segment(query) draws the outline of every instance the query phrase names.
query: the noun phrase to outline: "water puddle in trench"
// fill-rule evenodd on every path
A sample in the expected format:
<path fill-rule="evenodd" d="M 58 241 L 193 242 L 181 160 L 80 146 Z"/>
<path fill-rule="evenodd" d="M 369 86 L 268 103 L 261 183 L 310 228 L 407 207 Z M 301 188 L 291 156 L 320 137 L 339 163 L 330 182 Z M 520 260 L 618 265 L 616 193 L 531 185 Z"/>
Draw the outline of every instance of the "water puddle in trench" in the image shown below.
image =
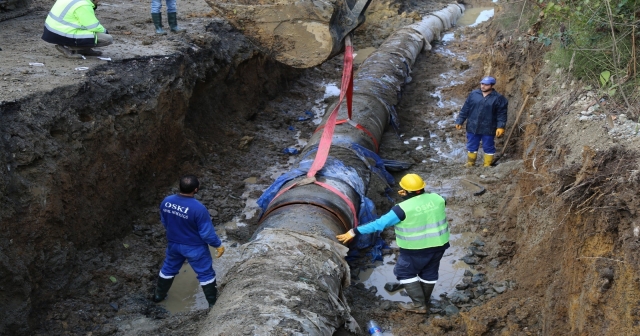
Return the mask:
<path fill-rule="evenodd" d="M 440 263 L 439 274 L 439 279 L 432 294 L 432 298 L 439 298 L 440 294 L 447 293 L 452 293 L 455 289 L 455 285 L 461 282 L 465 270 L 470 269 L 468 265 L 459 259 L 468 254 L 467 249 L 472 241 L 478 236 L 474 233 L 450 234 L 450 243 L 451 247 L 447 249 Z M 377 289 L 377 293 L 387 300 L 402 302 L 408 302 L 412 300 L 407 296 L 403 296 L 403 290 L 393 292 L 389 292 L 384 289 L 384 285 L 388 282 L 398 282 L 393 272 L 396 260 L 395 254 L 384 256 L 383 262 L 377 262 L 378 266 L 374 268 L 370 268 L 364 271 L 359 274 L 359 282 L 363 283 L 367 289 L 374 285 Z M 391 247 L 397 247 L 394 240 Z"/>
<path fill-rule="evenodd" d="M 201 289 L 195 273 L 189 264 L 185 263 L 180 270 L 179 274 L 176 276 L 171 288 L 168 293 L 167 299 L 159 304 L 172 313 L 190 311 L 194 311 L 208 308 L 208 304 Z M 231 247 L 230 240 L 223 243 L 225 247 L 225 254 L 219 259 L 214 259 L 217 252 L 214 248 L 210 247 L 210 252 L 214 257 L 213 267 L 216 273 L 217 282 L 220 283 L 224 278 L 228 271 L 240 257 L 239 246 Z"/>
<path fill-rule="evenodd" d="M 353 63 L 356 65 L 359 65 L 363 63 L 371 54 L 377 50 L 376 48 L 372 47 L 367 47 L 359 50 L 355 50 L 354 55 Z"/>
<path fill-rule="evenodd" d="M 493 17 L 495 12 L 494 7 L 474 7 L 466 9 L 463 15 L 457 22 L 457 26 L 467 26 L 474 27 L 478 25 L 483 22 L 487 21 Z"/>

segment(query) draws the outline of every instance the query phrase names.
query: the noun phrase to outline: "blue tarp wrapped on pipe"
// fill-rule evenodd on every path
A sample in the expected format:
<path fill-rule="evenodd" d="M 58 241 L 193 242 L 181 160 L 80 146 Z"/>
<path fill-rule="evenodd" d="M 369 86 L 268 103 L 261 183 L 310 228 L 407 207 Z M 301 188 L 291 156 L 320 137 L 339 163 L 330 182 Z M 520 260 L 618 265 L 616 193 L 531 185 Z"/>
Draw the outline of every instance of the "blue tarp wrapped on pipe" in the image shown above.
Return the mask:
<path fill-rule="evenodd" d="M 358 217 L 358 222 L 364 224 L 377 219 L 374 203 L 366 195 L 365 185 L 355 169 L 345 165 L 343 162 L 330 156 L 327 160 L 324 166 L 316 175 L 321 176 L 328 177 L 340 180 L 346 183 L 356 191 L 360 197 Z M 281 175 L 262 195 L 256 202 L 261 207 L 263 214 L 275 196 L 286 183 L 307 173 L 313 163 L 313 159 L 307 159 L 303 158 L 299 163 L 297 167 Z M 393 177 L 385 170 L 383 160 L 375 153 L 357 144 L 350 144 L 349 148 L 354 151 L 363 162 L 365 162 L 371 171 L 379 175 L 386 180 L 388 184 L 392 185 L 395 183 Z M 372 246 L 375 241 L 376 234 L 364 235 L 358 241 L 354 242 L 356 248 L 366 248 Z M 305 153 L 305 158 L 318 149 L 317 148 Z M 367 158 L 371 158 L 376 162 L 375 166 L 370 164 Z"/>

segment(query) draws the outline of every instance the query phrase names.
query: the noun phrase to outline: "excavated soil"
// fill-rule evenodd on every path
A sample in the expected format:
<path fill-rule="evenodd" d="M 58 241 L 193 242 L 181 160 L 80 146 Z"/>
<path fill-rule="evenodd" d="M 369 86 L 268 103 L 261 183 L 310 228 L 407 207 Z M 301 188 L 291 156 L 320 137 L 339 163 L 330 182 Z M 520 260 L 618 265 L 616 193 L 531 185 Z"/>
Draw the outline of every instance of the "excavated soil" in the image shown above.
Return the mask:
<path fill-rule="evenodd" d="M 282 149 L 303 146 L 316 127 L 304 111 L 318 112 L 332 98 L 325 95 L 332 83 L 339 83 L 342 60 L 339 56 L 314 69 L 296 70 L 270 61 L 221 18 L 212 18 L 204 1 L 178 2 L 181 20 L 188 32 L 161 37 L 153 36 L 146 3 L 103 4 L 97 15 L 117 40 L 103 51 L 112 61 L 64 59 L 38 37 L 50 2 L 34 2 L 25 15 L 0 22 L 0 130 L 3 148 L 0 195 L 5 205 L 0 211 L 0 335 L 195 335 L 207 315 L 206 308 L 174 313 L 148 300 L 164 255 L 165 232 L 158 220 L 157 202 L 177 189 L 175 177 L 191 171 L 201 176 L 202 190 L 197 197 L 207 206 L 230 255 L 253 234 L 259 218 L 245 210 L 294 159 Z M 518 32 L 501 30 L 496 22 L 460 29 L 419 56 L 397 109 L 401 121 L 400 132 L 386 131 L 380 150 L 381 157 L 414 163 L 410 170 L 426 178 L 429 189 L 446 197 L 452 233 L 470 236 L 472 261 L 461 283 L 469 286 L 439 296 L 429 317 L 402 312 L 371 288 L 359 283 L 356 270 L 377 266 L 364 256 L 352 264 L 353 284 L 345 291 L 352 314 L 363 329 L 371 318 L 395 335 L 639 335 L 640 287 L 637 251 L 639 246 L 637 137 L 632 120 L 639 117 L 600 100 L 599 92 L 571 79 L 569 72 L 544 59 L 545 48 L 518 40 Z M 497 147 L 506 153 L 495 167 L 465 169 L 464 133 L 454 130 L 453 121 L 467 94 L 486 73 L 498 78 L 497 90 L 509 99 L 508 143 L 499 139 Z M 356 52 L 378 46 L 390 32 L 441 6 L 414 0 L 373 3 L 354 40 Z M 376 196 L 379 215 L 393 205 L 382 195 Z M 482 196 L 473 196 L 476 187 L 467 180 L 487 188 Z M 394 236 L 389 229 L 382 234 L 390 245 Z M 341 329 L 335 335 L 353 335 Z M 517 127 L 512 126 L 522 108 Z M 384 254 L 398 254 L 392 247 Z"/>

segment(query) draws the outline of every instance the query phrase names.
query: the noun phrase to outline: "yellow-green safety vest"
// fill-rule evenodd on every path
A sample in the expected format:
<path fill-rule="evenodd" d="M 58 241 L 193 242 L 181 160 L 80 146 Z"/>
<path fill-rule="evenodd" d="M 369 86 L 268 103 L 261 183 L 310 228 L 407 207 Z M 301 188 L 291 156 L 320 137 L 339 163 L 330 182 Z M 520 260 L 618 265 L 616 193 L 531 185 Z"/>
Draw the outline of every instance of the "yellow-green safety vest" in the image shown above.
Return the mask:
<path fill-rule="evenodd" d="M 88 5 L 93 8 L 93 5 L 90 0 L 59 0 L 54 5 L 49 13 L 44 25 L 52 32 L 65 37 L 77 39 L 90 38 L 95 38 L 97 44 L 97 36 L 94 32 L 89 30 L 99 27 L 104 31 L 104 27 L 102 27 L 96 18 L 96 22 L 87 26 L 82 26 L 74 13 L 77 8 Z"/>
<path fill-rule="evenodd" d="M 431 193 L 426 193 L 397 204 L 405 213 L 405 219 L 395 226 L 396 241 L 398 246 L 405 249 L 421 249 L 441 246 L 445 244 L 449 241 L 449 229 L 445 212 L 445 201 L 441 196 Z"/>

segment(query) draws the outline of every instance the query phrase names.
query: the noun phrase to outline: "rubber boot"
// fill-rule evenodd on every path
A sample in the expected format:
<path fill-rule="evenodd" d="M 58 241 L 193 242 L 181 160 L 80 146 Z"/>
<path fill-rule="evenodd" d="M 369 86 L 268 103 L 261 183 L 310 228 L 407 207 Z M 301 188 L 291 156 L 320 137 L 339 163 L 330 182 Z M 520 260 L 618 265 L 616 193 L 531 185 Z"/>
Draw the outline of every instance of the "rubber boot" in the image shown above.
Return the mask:
<path fill-rule="evenodd" d="M 483 167 L 490 167 L 493 161 L 494 155 L 495 154 L 485 154 L 484 157 L 484 162 Z"/>
<path fill-rule="evenodd" d="M 167 279 L 165 278 L 159 277 L 158 279 L 156 288 L 154 292 L 154 296 L 152 300 L 157 303 L 163 301 L 166 297 L 169 290 L 174 280 L 174 278 Z"/>
<path fill-rule="evenodd" d="M 424 293 L 425 301 L 425 308 L 428 310 L 430 306 L 430 301 L 431 295 L 435 286 L 435 284 L 421 282 L 421 286 Z"/>
<path fill-rule="evenodd" d="M 155 27 L 155 31 L 157 35 L 166 35 L 166 33 L 163 29 L 162 22 L 162 17 L 161 13 L 151 13 L 152 19 Z"/>
<path fill-rule="evenodd" d="M 170 26 L 170 30 L 175 33 L 184 31 L 185 30 L 178 27 L 177 18 L 177 13 L 173 12 L 175 13 L 167 13 L 169 26 Z"/>
<path fill-rule="evenodd" d="M 206 285 L 201 286 L 205 295 L 206 300 L 209 304 L 209 308 L 213 307 L 216 302 L 217 298 L 217 288 L 215 280 L 214 282 Z"/>
<path fill-rule="evenodd" d="M 403 285 L 408 295 L 413 301 L 410 303 L 399 303 L 399 307 L 400 309 L 421 314 L 426 314 L 427 310 L 425 298 L 425 294 L 422 287 L 421 282 L 418 281 Z"/>
<path fill-rule="evenodd" d="M 477 156 L 477 152 L 468 152 L 468 159 L 466 165 L 465 163 L 465 167 L 472 167 L 476 164 L 475 163 Z"/>

